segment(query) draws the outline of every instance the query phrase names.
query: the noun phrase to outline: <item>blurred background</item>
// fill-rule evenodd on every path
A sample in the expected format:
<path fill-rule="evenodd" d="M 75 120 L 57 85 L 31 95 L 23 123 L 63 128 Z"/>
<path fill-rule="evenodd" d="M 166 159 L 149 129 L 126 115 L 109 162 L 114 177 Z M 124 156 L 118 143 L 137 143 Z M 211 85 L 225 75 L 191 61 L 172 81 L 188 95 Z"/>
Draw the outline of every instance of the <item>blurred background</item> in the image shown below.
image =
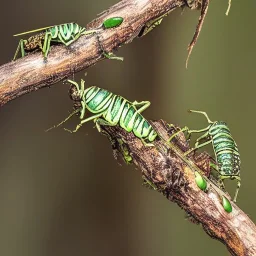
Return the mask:
<path fill-rule="evenodd" d="M 158 193 L 143 187 L 140 172 L 133 166 L 119 165 L 112 155 L 112 150 L 108 139 L 97 132 L 93 123 L 87 123 L 77 134 L 70 134 L 59 128 L 45 134 L 45 130 L 64 119 L 72 109 L 72 103 L 68 95 L 69 85 L 60 83 L 50 88 L 43 89 L 21 97 L 0 108 L 0 164 L 0 255 L 11 256 L 44 256 L 121 255 L 125 256 L 158 255 L 229 255 L 224 245 L 217 241 L 209 238 L 201 228 L 185 220 L 185 213 L 176 205 L 171 203 Z M 256 5 L 254 0 L 243 1 L 233 0 L 229 17 L 224 16 L 229 1 L 215 0 L 210 3 L 209 11 L 199 38 L 186 69 L 187 46 L 192 38 L 200 13 L 196 11 L 178 9 L 165 18 L 161 25 L 146 36 L 120 48 L 116 55 L 125 57 L 124 62 L 106 60 L 87 70 L 86 84 L 106 88 L 133 101 L 149 100 L 153 104 L 144 114 L 147 119 L 162 119 L 181 126 L 186 125 L 193 129 L 206 127 L 207 123 L 203 116 L 187 113 L 188 109 L 206 110 L 212 120 L 222 120 L 227 122 L 239 147 L 242 161 L 242 184 L 238 199 L 238 205 L 256 222 L 255 187 L 256 170 L 254 161 L 256 92 L 255 81 L 256 38 L 255 31 L 256 18 L 255 13 Z M 116 0 L 92 0 L 54 1 L 11 0 L 2 2 L 0 20 L 2 27 L 0 63 L 4 64 L 12 59 L 18 43 L 18 38 L 12 38 L 13 34 L 51 25 L 75 21 L 81 25 L 85 25 L 95 18 L 97 14 L 116 3 Z M 64 126 L 73 129 L 79 120 L 75 117 Z M 235 192 L 236 182 L 229 181 L 227 186 L 231 194 Z M 77 81 L 84 77 L 84 71 L 74 76 Z"/>

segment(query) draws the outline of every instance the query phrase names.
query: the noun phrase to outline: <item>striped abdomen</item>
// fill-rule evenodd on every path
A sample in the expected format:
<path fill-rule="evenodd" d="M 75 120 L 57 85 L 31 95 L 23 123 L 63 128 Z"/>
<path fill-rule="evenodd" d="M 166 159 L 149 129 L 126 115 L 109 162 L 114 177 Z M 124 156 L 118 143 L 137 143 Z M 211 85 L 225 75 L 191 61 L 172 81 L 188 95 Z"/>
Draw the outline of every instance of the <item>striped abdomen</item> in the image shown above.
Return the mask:
<path fill-rule="evenodd" d="M 52 38 L 53 39 L 60 38 L 66 41 L 72 40 L 74 36 L 81 32 L 85 30 L 86 29 L 80 26 L 76 23 L 67 23 L 65 24 L 57 25 L 47 29 L 46 32 L 50 33 Z"/>
<path fill-rule="evenodd" d="M 239 174 L 240 170 L 240 157 L 237 146 L 234 140 L 231 135 L 230 131 L 225 122 L 216 122 L 210 127 L 209 132 L 210 137 L 211 135 L 213 147 L 216 157 L 217 162 L 220 170 L 221 175 L 234 175 Z"/>
<path fill-rule="evenodd" d="M 141 138 L 147 139 L 152 142 L 157 136 L 157 134 L 153 128 L 145 118 L 141 115 L 133 104 L 122 97 L 114 94 L 106 90 L 94 86 L 85 90 L 83 97 L 86 105 L 89 111 L 93 113 L 102 113 L 102 117 L 111 124 L 115 125 L 119 124 L 122 128 L 129 132 L 133 131 L 136 137 Z"/>

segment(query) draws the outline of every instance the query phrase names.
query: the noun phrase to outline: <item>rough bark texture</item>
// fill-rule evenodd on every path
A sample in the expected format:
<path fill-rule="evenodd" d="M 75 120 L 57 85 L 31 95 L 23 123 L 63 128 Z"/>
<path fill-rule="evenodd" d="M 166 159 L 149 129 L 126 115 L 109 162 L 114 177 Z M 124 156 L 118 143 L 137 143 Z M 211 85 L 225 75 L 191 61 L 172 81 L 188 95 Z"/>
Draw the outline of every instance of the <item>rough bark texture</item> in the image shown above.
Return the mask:
<path fill-rule="evenodd" d="M 219 197 L 215 191 L 222 193 L 209 179 L 210 187 L 207 193 L 199 189 L 195 182 L 194 170 L 200 170 L 207 176 L 209 161 L 210 156 L 205 152 L 198 156 L 181 157 L 183 151 L 188 150 L 188 145 L 182 132 L 179 138 L 175 138 L 169 147 L 165 141 L 166 141 L 174 131 L 162 121 L 150 122 L 162 139 L 157 139 L 154 143 L 155 146 L 150 147 L 143 144 L 141 140 L 134 136 L 132 132 L 128 133 L 123 129 L 118 126 L 102 126 L 102 132 L 110 138 L 116 157 L 118 152 L 127 160 L 132 161 L 141 171 L 142 175 L 150 186 L 162 193 L 171 201 L 175 202 L 189 214 L 193 218 L 193 222 L 202 225 L 203 229 L 213 238 L 217 239 L 224 243 L 232 255 L 247 256 L 256 255 L 256 226 L 242 210 L 232 202 L 233 211 L 229 214 L 224 210 Z M 231 199 L 227 193 L 226 197 L 231 201 Z"/>
<path fill-rule="evenodd" d="M 147 22 L 173 10 L 178 7 L 184 6 L 186 1 L 178 0 L 123 0 L 102 13 L 100 17 L 88 24 L 87 28 L 96 28 L 101 25 L 104 20 L 109 17 L 123 17 L 124 21 L 121 26 L 113 29 L 100 30 L 96 35 L 87 35 L 83 36 L 66 48 L 64 45 L 52 46 L 46 63 L 43 58 L 42 53 L 39 51 L 1 66 L 0 69 L 0 106 L 17 97 L 50 85 L 58 82 L 72 75 L 77 72 L 87 68 L 93 65 L 98 61 L 104 59 L 102 49 L 107 52 L 111 52 L 121 45 L 131 42 L 136 37 Z"/>

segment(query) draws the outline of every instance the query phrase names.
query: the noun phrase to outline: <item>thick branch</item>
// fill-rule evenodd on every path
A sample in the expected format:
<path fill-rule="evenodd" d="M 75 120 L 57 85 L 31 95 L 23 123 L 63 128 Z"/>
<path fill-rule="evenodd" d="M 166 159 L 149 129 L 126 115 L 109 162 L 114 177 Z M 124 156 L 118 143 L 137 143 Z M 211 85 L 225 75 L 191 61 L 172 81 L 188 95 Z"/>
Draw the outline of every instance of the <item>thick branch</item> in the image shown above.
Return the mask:
<path fill-rule="evenodd" d="M 180 157 L 180 152 L 187 150 L 188 146 L 182 132 L 176 141 L 173 147 L 168 146 L 165 141 L 170 137 L 170 127 L 166 125 L 163 121 L 150 122 L 162 139 L 159 139 L 154 142 L 154 146 L 150 147 L 143 144 L 141 140 L 134 136 L 132 132 L 128 133 L 123 129 L 118 126 L 102 126 L 103 133 L 109 137 L 115 150 L 115 156 L 118 151 L 128 161 L 132 161 L 141 171 L 143 176 L 147 181 L 150 186 L 162 193 L 171 201 L 175 202 L 191 216 L 196 223 L 201 224 L 204 229 L 211 237 L 219 240 L 226 245 L 232 255 L 247 256 L 256 255 L 256 226 L 242 210 L 232 202 L 233 211 L 229 214 L 224 210 L 218 195 L 212 188 L 206 193 L 199 189 L 195 182 L 194 171 L 199 168 L 207 175 L 209 155 L 205 153 L 203 157 L 191 156 L 184 161 L 184 157 Z M 231 200 L 229 196 L 225 196 Z"/>
<path fill-rule="evenodd" d="M 0 106 L 17 97 L 27 93 L 58 82 L 70 76 L 74 73 L 87 68 L 93 65 L 98 61 L 104 58 L 102 54 L 102 48 L 107 52 L 111 52 L 118 47 L 122 45 L 130 42 L 136 37 L 147 22 L 175 9 L 185 5 L 185 0 L 123 0 L 106 11 L 98 18 L 89 24 L 88 28 L 98 28 L 107 17 L 123 17 L 124 21 L 121 26 L 113 29 L 100 30 L 96 34 L 92 35 L 83 36 L 68 47 L 62 45 L 52 46 L 46 63 L 44 60 L 40 51 L 6 64 L 0 67 Z"/>

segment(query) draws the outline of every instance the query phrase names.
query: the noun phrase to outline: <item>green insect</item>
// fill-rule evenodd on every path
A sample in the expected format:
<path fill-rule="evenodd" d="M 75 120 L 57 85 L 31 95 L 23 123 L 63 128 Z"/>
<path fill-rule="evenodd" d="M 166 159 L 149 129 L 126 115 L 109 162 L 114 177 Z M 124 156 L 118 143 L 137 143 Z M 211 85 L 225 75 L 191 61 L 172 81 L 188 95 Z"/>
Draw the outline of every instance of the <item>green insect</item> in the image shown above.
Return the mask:
<path fill-rule="evenodd" d="M 76 23 L 67 23 L 64 24 L 42 28 L 26 32 L 14 35 L 14 36 L 18 36 L 31 33 L 42 31 L 41 33 L 35 35 L 28 38 L 27 40 L 21 39 L 19 43 L 15 54 L 13 60 L 15 60 L 20 50 L 22 58 L 26 53 L 37 49 L 41 49 L 44 57 L 47 58 L 50 48 L 52 42 L 65 44 L 63 45 L 68 46 L 75 41 L 82 35 L 86 35 L 96 33 L 97 30 L 87 30 L 83 27 L 80 26 Z"/>
<path fill-rule="evenodd" d="M 82 79 L 80 85 L 74 81 L 68 79 L 68 82 L 72 84 L 70 91 L 71 98 L 75 103 L 75 111 L 66 119 L 57 126 L 67 121 L 73 114 L 74 114 L 79 112 L 81 121 L 74 131 L 69 132 L 75 132 L 85 123 L 89 121 L 94 120 L 99 131 L 100 131 L 100 125 L 108 125 L 112 126 L 119 125 L 128 132 L 133 132 L 135 136 L 141 139 L 147 145 L 146 141 L 152 142 L 157 138 L 157 133 L 146 119 L 141 114 L 145 109 L 149 107 L 150 103 L 149 101 L 136 102 L 138 101 L 131 102 L 122 97 L 123 96 L 116 95 L 104 89 L 94 86 L 85 89 L 85 81 Z M 85 119 L 86 110 L 94 115 Z"/>
<path fill-rule="evenodd" d="M 211 164 L 212 168 L 218 173 L 218 179 L 222 188 L 224 188 L 223 179 L 237 179 L 237 187 L 236 192 L 234 198 L 234 202 L 236 202 L 237 196 L 239 191 L 241 178 L 240 177 L 240 166 L 241 162 L 240 160 L 240 156 L 237 145 L 231 135 L 230 130 L 225 122 L 219 121 L 212 122 L 206 113 L 201 111 L 190 110 L 190 112 L 203 114 L 206 118 L 209 124 L 206 128 L 198 130 L 189 130 L 186 126 L 185 130 L 190 134 L 195 133 L 199 133 L 204 132 L 204 134 L 197 139 L 194 148 L 185 153 L 186 156 L 192 151 L 199 148 L 211 143 L 215 154 L 217 165 Z"/>
<path fill-rule="evenodd" d="M 114 17 L 106 20 L 103 23 L 99 28 L 88 30 L 84 27 L 79 26 L 77 23 L 67 23 L 59 25 L 51 26 L 38 29 L 14 35 L 15 36 L 19 36 L 32 33 L 41 31 L 41 33 L 32 36 L 27 39 L 22 39 L 20 40 L 16 51 L 13 60 L 15 60 L 20 52 L 22 57 L 23 57 L 29 52 L 39 49 L 42 51 L 44 58 L 47 58 L 52 43 L 61 43 L 68 46 L 74 42 L 83 35 L 87 35 L 96 33 L 102 26 L 105 29 L 113 28 L 121 25 L 123 18 L 119 17 Z M 114 59 L 118 59 L 122 60 L 122 58 L 118 58 L 112 54 L 103 53 L 107 58 Z"/>

